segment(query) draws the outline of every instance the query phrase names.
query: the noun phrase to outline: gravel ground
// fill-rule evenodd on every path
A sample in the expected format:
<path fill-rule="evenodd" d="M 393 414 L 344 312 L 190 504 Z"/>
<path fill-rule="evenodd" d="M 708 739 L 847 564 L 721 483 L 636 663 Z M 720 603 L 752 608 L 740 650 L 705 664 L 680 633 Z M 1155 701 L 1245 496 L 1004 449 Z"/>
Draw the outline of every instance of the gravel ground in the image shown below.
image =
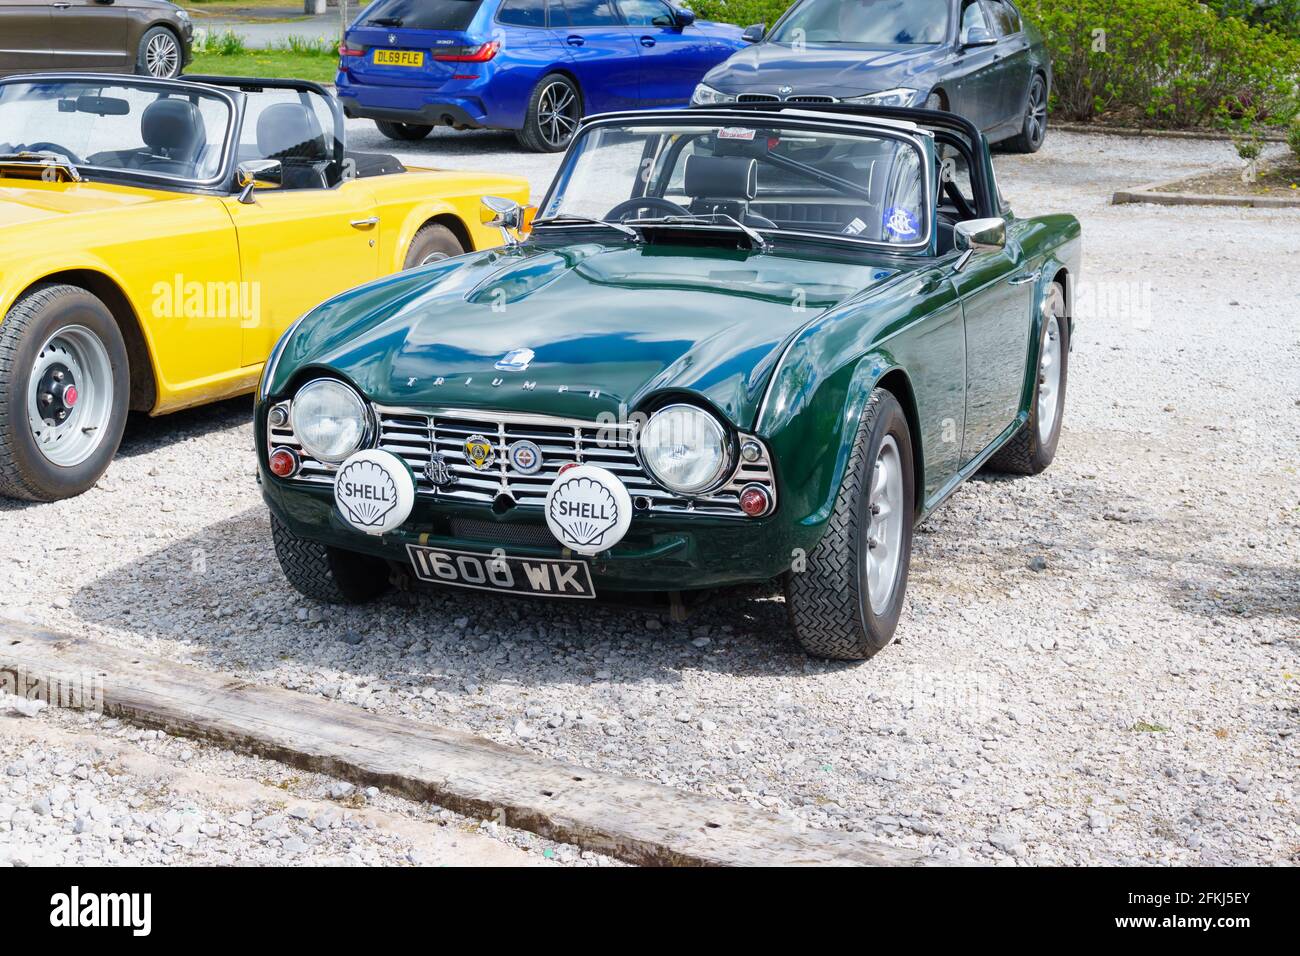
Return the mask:
<path fill-rule="evenodd" d="M 1295 211 L 1108 205 L 1112 191 L 1232 160 L 1230 143 L 1055 134 L 1037 156 L 997 156 L 1001 187 L 1020 215 L 1070 210 L 1084 221 L 1085 267 L 1063 435 L 1054 467 L 1034 479 L 975 479 L 919 529 L 909 596 L 895 645 L 864 666 L 809 661 L 791 641 L 778 592 L 762 587 L 724 596 L 683 624 L 625 608 L 497 599 L 472 592 L 397 596 L 365 609 L 334 609 L 301 599 L 281 578 L 253 475 L 248 399 L 130 425 L 120 458 L 95 490 L 77 499 L 45 506 L 0 502 L 0 585 L 8 615 L 370 709 L 475 732 L 539 753 L 769 808 L 811 827 L 859 830 L 948 859 L 1003 863 L 1275 864 L 1300 861 L 1300 828 L 1295 809 L 1300 619 L 1300 481 L 1300 218 Z M 517 154 L 507 134 L 440 134 L 399 154 L 409 162 L 526 172 L 539 199 L 557 159 Z M 233 832 L 212 851 L 256 858 L 257 848 Z M 355 124 L 357 148 L 392 148 L 366 124 Z M 0 725 L 4 762 L 25 752 Z M 7 826 L 35 833 L 40 821 L 16 814 Z M 157 759 L 171 761 L 192 743 L 168 742 Z M 369 844 L 382 861 L 404 852 Z"/>
<path fill-rule="evenodd" d="M 304 865 L 606 865 L 613 861 L 487 821 L 479 821 L 338 780 L 135 727 L 95 714 L 33 708 L 31 703 L 0 694 L 0 865 L 278 865 L 288 862 Z"/>

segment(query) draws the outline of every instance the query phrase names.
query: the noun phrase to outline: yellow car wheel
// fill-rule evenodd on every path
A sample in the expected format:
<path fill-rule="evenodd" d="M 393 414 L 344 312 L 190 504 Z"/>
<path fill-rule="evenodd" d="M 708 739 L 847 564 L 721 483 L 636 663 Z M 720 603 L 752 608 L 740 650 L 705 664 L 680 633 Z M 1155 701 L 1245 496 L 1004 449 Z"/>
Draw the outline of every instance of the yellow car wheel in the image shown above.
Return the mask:
<path fill-rule="evenodd" d="M 0 495 L 39 501 L 51 501 L 78 495 L 92 487 L 109 465 L 121 441 L 128 409 L 130 375 L 126 348 L 116 321 L 101 300 L 76 286 L 51 284 L 36 287 L 13 306 L 0 325 Z"/>
<path fill-rule="evenodd" d="M 422 227 L 413 238 L 403 265 L 404 270 L 428 264 L 439 260 L 461 255 L 466 251 L 454 234 L 447 227 L 437 223 L 431 223 Z"/>

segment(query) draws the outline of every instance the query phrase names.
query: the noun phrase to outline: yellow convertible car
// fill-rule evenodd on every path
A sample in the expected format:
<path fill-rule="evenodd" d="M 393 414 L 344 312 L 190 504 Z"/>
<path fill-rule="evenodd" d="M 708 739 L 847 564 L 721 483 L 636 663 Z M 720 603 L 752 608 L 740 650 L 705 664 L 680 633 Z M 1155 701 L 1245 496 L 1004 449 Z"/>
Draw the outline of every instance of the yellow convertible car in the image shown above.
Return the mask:
<path fill-rule="evenodd" d="M 129 409 L 160 414 L 252 390 L 274 342 L 298 316 L 336 293 L 387 274 L 500 243 L 500 232 L 479 222 L 480 199 L 489 194 L 526 202 L 528 183 L 516 177 L 405 168 L 390 155 L 352 153 L 345 147 L 344 122 L 336 101 L 324 88 L 305 82 L 204 77 L 175 80 L 48 73 L 0 80 L 0 495 L 47 501 L 79 494 L 94 484 L 116 453 Z"/>

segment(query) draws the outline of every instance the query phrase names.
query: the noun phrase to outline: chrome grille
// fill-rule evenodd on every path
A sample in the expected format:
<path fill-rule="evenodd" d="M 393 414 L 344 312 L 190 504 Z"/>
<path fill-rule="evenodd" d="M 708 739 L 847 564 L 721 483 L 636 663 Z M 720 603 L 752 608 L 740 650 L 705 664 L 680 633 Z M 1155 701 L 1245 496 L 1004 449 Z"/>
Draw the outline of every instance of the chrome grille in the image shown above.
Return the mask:
<path fill-rule="evenodd" d="M 791 95 L 786 97 L 785 102 L 789 103 L 806 104 L 830 104 L 838 101 L 835 97 L 827 95 Z"/>
<path fill-rule="evenodd" d="M 609 470 L 622 480 L 640 513 L 693 513 L 743 516 L 738 503 L 741 491 L 751 483 L 765 487 L 775 507 L 776 491 L 769 456 L 762 442 L 742 433 L 740 443 L 754 440 L 762 452 L 755 462 L 740 460 L 727 484 L 707 495 L 693 498 L 680 497 L 658 486 L 643 469 L 633 447 L 631 423 L 601 423 L 536 415 L 454 410 L 395 409 L 376 406 L 379 448 L 404 458 L 416 477 L 418 495 L 443 500 L 491 504 L 504 494 L 520 506 L 540 508 L 561 466 L 569 462 L 592 464 Z M 268 426 L 268 451 L 287 446 L 299 454 L 302 468 L 295 479 L 330 484 L 337 467 L 306 457 L 290 426 Z M 536 443 L 544 461 L 535 475 L 523 475 L 509 464 L 508 446 L 523 439 Z M 485 470 L 476 469 L 465 456 L 465 440 L 479 434 L 492 444 L 495 458 Z M 426 469 L 435 448 L 457 479 L 452 485 L 440 488 L 431 483 Z M 280 403 L 288 416 L 289 402 Z"/>
<path fill-rule="evenodd" d="M 738 95 L 737 102 L 742 103 L 779 102 L 780 98 L 773 94 L 746 93 Z"/>

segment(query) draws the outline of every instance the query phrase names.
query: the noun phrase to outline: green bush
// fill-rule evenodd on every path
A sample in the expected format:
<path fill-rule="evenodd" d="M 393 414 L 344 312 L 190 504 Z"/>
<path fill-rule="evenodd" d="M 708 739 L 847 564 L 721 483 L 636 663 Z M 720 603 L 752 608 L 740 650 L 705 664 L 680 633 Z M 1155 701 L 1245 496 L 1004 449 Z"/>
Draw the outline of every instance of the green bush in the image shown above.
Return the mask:
<path fill-rule="evenodd" d="M 1287 131 L 1287 143 L 1297 163 L 1300 163 L 1300 118 L 1293 120 Z"/>
<path fill-rule="evenodd" d="M 1300 74 L 1300 44 L 1263 27 L 1255 27 L 1236 17 L 1221 18 L 1209 8 L 1186 0 L 1021 0 L 1022 10 L 1044 33 L 1053 62 L 1054 112 L 1069 119 L 1090 120 L 1108 112 L 1144 125 L 1184 128 L 1244 118 L 1284 124 L 1295 111 L 1296 79 Z"/>
<path fill-rule="evenodd" d="M 784 11 L 791 5 L 792 0 L 693 0 L 688 5 L 702 19 L 734 24 L 744 27 L 763 22 L 770 28 Z"/>
<path fill-rule="evenodd" d="M 1207 0 L 1206 5 L 1221 17 L 1234 16 L 1252 25 L 1270 27 L 1276 31 L 1294 39 L 1300 39 L 1300 0 Z"/>

